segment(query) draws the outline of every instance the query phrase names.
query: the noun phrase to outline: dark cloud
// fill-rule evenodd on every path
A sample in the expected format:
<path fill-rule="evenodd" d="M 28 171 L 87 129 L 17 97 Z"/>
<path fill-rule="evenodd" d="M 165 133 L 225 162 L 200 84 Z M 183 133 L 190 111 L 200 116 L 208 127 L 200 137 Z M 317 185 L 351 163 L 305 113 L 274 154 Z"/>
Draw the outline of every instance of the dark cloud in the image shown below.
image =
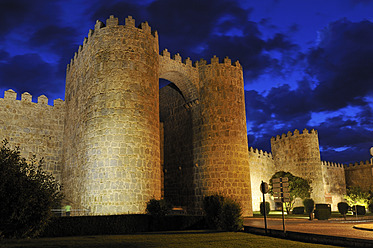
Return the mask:
<path fill-rule="evenodd" d="M 137 26 L 142 22 L 147 21 L 145 10 L 146 6 L 134 3 L 124 2 L 123 1 L 119 2 L 113 2 L 115 3 L 104 1 L 100 1 L 88 8 L 86 12 L 93 24 L 96 20 L 100 20 L 105 23 L 107 18 L 111 15 L 118 17 L 119 24 L 124 24 L 124 19 L 128 16 L 132 16 L 135 20 Z"/>
<path fill-rule="evenodd" d="M 9 57 L 9 53 L 3 50 L 0 50 L 0 63 L 2 61 L 6 61 Z"/>
<path fill-rule="evenodd" d="M 24 55 L 20 55 L 13 57 L 6 62 L 0 62 L 0 80 L 2 88 L 12 88 L 18 93 L 28 92 L 34 96 L 38 96 L 44 94 L 48 97 L 52 96 L 61 89 L 63 82 L 56 80 L 55 75 L 55 68 L 51 65 L 42 60 L 38 54 L 26 54 Z"/>
<path fill-rule="evenodd" d="M 347 119 L 343 116 L 336 116 L 338 117 L 329 118 L 317 127 L 320 137 L 320 144 L 323 148 L 322 157 L 328 160 L 343 163 L 350 163 L 359 162 L 355 159 L 364 160 L 369 160 L 369 149 L 371 146 L 371 137 L 373 137 L 373 132 L 371 129 L 371 123 L 363 124 L 365 123 L 360 123 L 356 120 Z M 344 147 L 341 152 L 339 149 Z"/>
<path fill-rule="evenodd" d="M 147 8 L 151 25 L 160 31 L 160 45 L 161 49 L 167 48 L 172 52 L 179 52 L 184 56 L 189 56 L 193 60 L 197 60 L 202 57 L 208 58 L 209 54 L 205 54 L 203 47 L 207 50 L 211 51 L 211 43 L 217 33 L 224 33 L 233 28 L 241 30 L 250 25 L 248 19 L 251 10 L 242 9 L 235 1 L 217 0 L 210 0 L 202 1 L 196 0 L 186 1 L 160 0 L 154 2 Z"/>
<path fill-rule="evenodd" d="M 354 23 L 344 19 L 331 24 L 321 32 L 321 40 L 319 46 L 311 50 L 308 56 L 309 68 L 310 74 L 319 80 L 319 84 L 314 92 L 314 98 L 319 104 L 321 110 L 336 110 L 344 107 L 350 104 L 355 105 L 363 105 L 367 103 L 361 97 L 373 93 L 373 45 L 373 22 L 365 21 Z"/>
<path fill-rule="evenodd" d="M 71 27 L 62 27 L 54 25 L 50 25 L 42 28 L 38 30 L 30 37 L 29 44 L 34 50 L 38 50 L 42 52 L 46 52 L 57 56 L 56 76 L 62 80 L 65 78 L 66 69 L 66 65 L 70 63 L 70 59 L 74 56 L 74 54 L 77 50 L 80 44 L 76 43 L 78 34 L 77 30 Z"/>
<path fill-rule="evenodd" d="M 0 37 L 17 28 L 27 26 L 31 27 L 34 26 L 42 26 L 46 23 L 52 22 L 56 22 L 58 17 L 57 13 L 60 11 L 59 4 L 58 6 L 59 1 L 55 1 L 35 0 L 31 1 L 27 0 L 2 0 L 0 3 L 0 22 L 2 26 L 0 30 Z"/>
<path fill-rule="evenodd" d="M 350 0 L 353 5 L 363 4 L 365 5 L 369 4 L 373 2 L 373 0 Z"/>
<path fill-rule="evenodd" d="M 276 33 L 274 37 L 269 39 L 266 41 L 266 45 L 265 47 L 267 51 L 274 50 L 283 51 L 292 50 L 299 47 L 290 41 L 288 39 L 285 34 L 277 33 Z"/>

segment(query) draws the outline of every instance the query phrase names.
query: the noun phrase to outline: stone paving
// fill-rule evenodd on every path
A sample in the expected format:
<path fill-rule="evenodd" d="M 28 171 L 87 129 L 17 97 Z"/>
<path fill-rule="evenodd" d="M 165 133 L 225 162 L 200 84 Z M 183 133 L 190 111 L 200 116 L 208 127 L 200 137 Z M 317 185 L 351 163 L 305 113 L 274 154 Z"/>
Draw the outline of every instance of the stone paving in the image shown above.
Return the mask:
<path fill-rule="evenodd" d="M 373 219 L 360 219 L 356 221 L 350 220 L 346 221 L 342 219 L 320 220 L 314 220 L 310 221 L 306 219 L 285 219 L 285 225 L 286 231 L 291 231 L 305 233 L 309 233 L 323 235 L 345 237 L 358 239 L 362 239 L 373 240 Z M 267 228 L 270 229 L 283 230 L 282 218 L 267 218 Z M 264 228 L 264 222 L 263 218 L 244 218 L 244 225 L 254 227 Z"/>

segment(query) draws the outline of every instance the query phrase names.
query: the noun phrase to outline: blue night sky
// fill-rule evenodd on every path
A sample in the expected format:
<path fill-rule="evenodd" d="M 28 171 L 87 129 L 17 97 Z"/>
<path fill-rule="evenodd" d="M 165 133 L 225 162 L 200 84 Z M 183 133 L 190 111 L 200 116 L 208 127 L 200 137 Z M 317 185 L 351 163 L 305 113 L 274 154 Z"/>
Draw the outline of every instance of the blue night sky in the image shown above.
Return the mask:
<path fill-rule="evenodd" d="M 73 0 L 0 0 L 0 98 L 4 91 L 11 88 L 20 94 L 26 91 L 33 95 L 34 100 L 43 93 L 51 100 L 58 98 L 64 99 L 65 74 L 66 66 L 98 19 L 104 22 L 112 14 L 119 18 L 121 24 L 129 14 L 136 20 L 136 25 L 147 20 L 154 31 L 158 30 L 161 51 L 166 47 L 172 54 L 180 53 L 183 58 L 189 57 L 194 61 L 203 58 L 209 60 L 214 54 L 221 58 L 228 56 L 233 60 L 239 60 L 244 68 L 245 91 L 249 145 L 270 152 L 270 137 L 297 129 L 316 129 L 319 133 L 322 160 L 344 163 L 356 162 L 370 159 L 369 150 L 373 143 L 373 0 L 264 0 L 260 1 L 194 0 L 131 0 L 123 1 Z"/>

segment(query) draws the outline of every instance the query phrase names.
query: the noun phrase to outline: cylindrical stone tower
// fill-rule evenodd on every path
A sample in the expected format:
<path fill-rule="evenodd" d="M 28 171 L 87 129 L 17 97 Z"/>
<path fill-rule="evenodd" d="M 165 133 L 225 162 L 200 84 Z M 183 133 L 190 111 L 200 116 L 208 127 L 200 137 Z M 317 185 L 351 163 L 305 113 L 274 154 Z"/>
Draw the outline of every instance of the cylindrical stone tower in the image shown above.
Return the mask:
<path fill-rule="evenodd" d="M 158 56 L 159 50 L 157 33 L 151 33 L 151 29 L 147 23 L 142 23 L 139 28 L 135 27 L 135 21 L 130 17 L 126 18 L 125 25 L 118 25 L 118 19 L 110 16 L 105 25 L 97 20 L 94 31 L 90 30 L 89 34 L 72 61 L 67 70 L 66 95 L 66 106 L 63 179 L 66 198 L 74 209 L 89 210 L 90 214 L 97 215 L 133 213 L 144 213 L 147 201 L 152 198 L 160 198 L 161 194 L 160 144 L 159 126 L 159 60 Z"/>
<path fill-rule="evenodd" d="M 311 181 L 311 186 L 313 189 L 311 196 L 315 201 L 315 203 L 325 203 L 325 192 L 323 179 L 322 166 L 319 147 L 318 134 L 316 130 L 313 129 L 309 132 L 306 128 L 301 135 L 297 129 L 293 133 L 289 131 L 287 134 L 282 134 L 282 136 L 277 135 L 276 138 L 272 137 L 271 140 L 271 147 L 276 170 L 273 174 L 278 171 L 291 172 L 293 175 L 298 176 Z"/>
<path fill-rule="evenodd" d="M 248 158 L 248 146 L 246 122 L 244 95 L 243 73 L 241 65 L 236 61 L 233 66 L 229 58 L 224 59 L 223 63 L 219 63 L 219 59 L 215 57 L 211 59 L 211 64 L 207 64 L 203 60 L 198 63 L 200 78 L 200 119 L 194 135 L 195 139 L 194 153 L 195 161 L 195 189 L 197 208 L 201 207 L 203 198 L 205 196 L 218 193 L 234 199 L 241 204 L 244 216 L 251 216 L 252 212 L 250 176 Z"/>

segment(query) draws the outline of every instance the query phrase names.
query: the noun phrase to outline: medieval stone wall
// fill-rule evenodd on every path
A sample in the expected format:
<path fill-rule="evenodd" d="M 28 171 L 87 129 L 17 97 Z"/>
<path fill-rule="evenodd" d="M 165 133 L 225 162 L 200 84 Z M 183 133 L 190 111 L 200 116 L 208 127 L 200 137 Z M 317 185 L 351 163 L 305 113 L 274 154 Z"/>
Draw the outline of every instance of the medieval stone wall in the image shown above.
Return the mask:
<path fill-rule="evenodd" d="M 7 139 L 9 143 L 12 147 L 19 146 L 22 156 L 29 160 L 35 155 L 37 160 L 44 158 L 44 169 L 54 175 L 57 180 L 61 181 L 62 157 L 62 147 L 64 120 L 65 113 L 64 106 L 64 102 L 60 99 L 54 100 L 54 106 L 48 105 L 48 98 L 43 95 L 38 97 L 37 103 L 31 101 L 33 96 L 26 92 L 21 95 L 21 99 L 17 100 L 17 93 L 12 90 L 4 91 L 4 98 L 0 98 L 0 140 Z"/>
<path fill-rule="evenodd" d="M 349 164 L 348 167 L 346 164 L 345 168 L 346 184 L 351 187 L 359 187 L 364 190 L 366 191 L 371 190 L 373 191 L 373 164 L 369 161 L 364 161 L 366 162 L 361 161 L 360 163 Z"/>
<path fill-rule="evenodd" d="M 152 198 L 160 199 L 161 191 L 160 143 L 159 112 L 159 71 L 158 37 L 156 32 L 152 34 L 151 29 L 147 23 L 142 23 L 139 28 L 135 27 L 135 21 L 130 17 L 126 18 L 125 25 L 118 25 L 118 19 L 111 16 L 106 22 L 106 26 L 98 20 L 93 31 L 92 29 L 67 69 L 66 96 L 66 107 L 67 111 L 64 150 L 64 166 L 63 177 L 65 184 L 65 192 L 67 199 L 71 201 L 74 208 L 89 209 L 94 215 L 107 214 L 144 213 L 147 201 Z"/>
<path fill-rule="evenodd" d="M 325 203 L 328 203 L 332 205 L 332 211 L 338 211 L 337 204 L 340 202 L 345 201 L 343 197 L 346 193 L 346 186 L 344 166 L 345 165 L 337 163 L 322 161 L 323 176 L 325 191 Z"/>
<path fill-rule="evenodd" d="M 265 151 L 260 150 L 250 147 L 249 150 L 249 155 L 250 175 L 251 181 L 252 201 L 253 211 L 260 211 L 260 204 L 263 200 L 263 195 L 260 189 L 260 185 L 262 181 L 268 183 L 270 179 L 276 171 L 273 158 L 272 159 L 272 154 Z M 273 200 L 271 199 L 270 194 L 266 194 L 265 196 L 266 201 L 271 203 L 271 209 L 275 209 L 275 205 Z"/>

